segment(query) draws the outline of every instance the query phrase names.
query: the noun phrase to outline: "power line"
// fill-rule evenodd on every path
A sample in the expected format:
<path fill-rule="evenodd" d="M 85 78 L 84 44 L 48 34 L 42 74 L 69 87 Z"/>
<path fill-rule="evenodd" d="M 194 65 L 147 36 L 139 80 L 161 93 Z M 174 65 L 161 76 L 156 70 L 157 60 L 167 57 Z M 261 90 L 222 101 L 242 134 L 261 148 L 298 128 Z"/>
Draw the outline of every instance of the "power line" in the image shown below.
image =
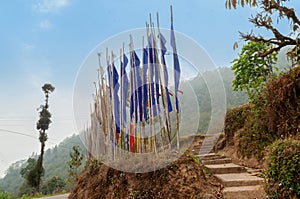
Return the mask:
<path fill-rule="evenodd" d="M 19 132 L 6 129 L 1 129 L 0 127 L 0 131 L 4 132 L 8 132 L 8 133 L 20 135 L 32 138 L 36 140 L 37 140 L 39 139 L 35 136 L 28 134 Z M 48 142 L 48 143 L 56 145 L 60 144 L 58 143 L 56 143 L 49 141 Z M 50 138 L 47 139 L 52 140 L 59 141 L 58 139 Z M 69 148 L 61 146 L 63 148 L 69 149 Z M 76 144 L 78 143 L 74 143 L 72 144 Z"/>
<path fill-rule="evenodd" d="M 28 134 L 15 131 L 4 129 L 0 129 L 0 131 L 4 132 L 13 133 L 11 134 L 16 134 L 28 137 L 32 138 L 37 139 L 35 136 Z"/>
<path fill-rule="evenodd" d="M 10 133 L 24 136 L 32 138 L 36 140 L 38 140 L 37 136 L 35 136 L 28 134 L 15 131 L 4 129 L 0 129 L 0 131 L 5 132 L 6 132 Z M 58 139 L 49 138 L 50 140 L 54 140 L 58 141 Z M 58 144 L 56 143 L 49 141 L 50 144 Z"/>

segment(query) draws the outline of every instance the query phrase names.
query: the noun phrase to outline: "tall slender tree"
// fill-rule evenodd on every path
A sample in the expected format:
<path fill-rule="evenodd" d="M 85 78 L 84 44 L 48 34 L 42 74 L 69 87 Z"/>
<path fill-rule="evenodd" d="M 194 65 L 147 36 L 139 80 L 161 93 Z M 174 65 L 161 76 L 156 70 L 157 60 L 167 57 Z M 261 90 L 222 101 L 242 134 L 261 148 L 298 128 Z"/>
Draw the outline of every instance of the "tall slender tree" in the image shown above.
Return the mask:
<path fill-rule="evenodd" d="M 48 102 L 49 98 L 49 94 L 53 92 L 56 89 L 50 84 L 44 84 L 44 87 L 43 85 L 42 89 L 45 95 L 45 104 L 40 106 L 39 111 L 39 119 L 37 123 L 37 130 L 39 130 L 39 139 L 41 143 L 41 150 L 39 158 L 37 162 L 36 167 L 38 175 L 37 183 L 36 192 L 39 192 L 40 190 L 41 178 L 44 172 L 43 171 L 43 159 L 44 153 L 45 143 L 47 140 L 47 138 L 46 129 L 47 131 L 51 122 L 51 114 L 48 110 L 49 106 Z"/>

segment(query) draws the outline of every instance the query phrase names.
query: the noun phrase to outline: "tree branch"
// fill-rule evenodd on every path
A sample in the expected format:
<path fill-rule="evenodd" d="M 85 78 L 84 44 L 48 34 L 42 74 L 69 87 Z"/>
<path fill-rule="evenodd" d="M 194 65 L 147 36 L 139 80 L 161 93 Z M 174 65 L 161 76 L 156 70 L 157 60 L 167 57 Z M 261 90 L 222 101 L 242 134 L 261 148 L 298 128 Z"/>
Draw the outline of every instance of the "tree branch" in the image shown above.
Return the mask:
<path fill-rule="evenodd" d="M 289 37 L 285 36 L 282 34 L 275 28 L 270 24 L 272 23 L 267 20 L 269 20 L 268 16 L 264 16 L 260 13 L 259 13 L 254 17 L 249 19 L 251 20 L 248 20 L 256 26 L 259 27 L 263 27 L 271 31 L 273 31 L 272 32 L 277 40 L 284 41 L 292 41 L 293 39 Z"/>
<path fill-rule="evenodd" d="M 274 44 L 277 46 L 272 47 L 268 50 L 267 51 L 259 52 L 258 55 L 260 57 L 266 57 L 274 52 L 278 52 L 281 49 L 286 46 L 292 45 L 296 45 L 297 43 L 297 41 L 295 40 L 286 40 L 278 41 L 278 39 L 277 38 L 265 39 L 261 37 L 257 37 L 252 34 L 246 34 L 240 33 L 242 38 L 247 41 L 261 42 L 270 44 Z"/>
<path fill-rule="evenodd" d="M 271 12 L 272 10 L 276 10 L 285 14 L 283 15 L 287 17 L 287 18 L 292 20 L 294 24 L 296 24 L 300 25 L 300 21 L 296 15 L 295 10 L 293 8 L 289 8 L 282 5 L 280 5 L 280 1 L 275 1 L 263 0 L 262 3 L 263 7 L 264 5 L 264 10 L 268 12 Z"/>

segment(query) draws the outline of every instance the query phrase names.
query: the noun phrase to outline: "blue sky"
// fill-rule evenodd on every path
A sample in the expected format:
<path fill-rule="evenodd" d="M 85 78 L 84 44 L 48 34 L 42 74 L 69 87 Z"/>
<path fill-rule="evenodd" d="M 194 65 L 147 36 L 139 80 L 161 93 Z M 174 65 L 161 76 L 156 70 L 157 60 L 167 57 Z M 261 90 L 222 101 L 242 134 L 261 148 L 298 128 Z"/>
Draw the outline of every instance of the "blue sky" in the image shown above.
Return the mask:
<path fill-rule="evenodd" d="M 170 28 L 170 5 L 173 5 L 174 21 L 175 30 L 179 31 L 193 39 L 205 49 L 217 66 L 230 66 L 230 62 L 236 57 L 238 52 L 232 49 L 233 43 L 240 40 L 238 31 L 247 32 L 254 28 L 247 20 L 257 9 L 249 8 L 230 10 L 225 9 L 225 0 L 203 1 L 205 0 L 173 1 L 167 0 L 163 1 L 129 0 L 91 0 L 87 1 L 77 0 L 16 0 L 1 2 L 0 11 L 0 91 L 0 128 L 13 131 L 29 134 L 32 138 L 6 132 L 0 130 L 0 177 L 9 164 L 21 158 L 26 158 L 33 152 L 39 152 L 38 133 L 35 129 L 35 124 L 38 118 L 36 108 L 43 103 L 44 97 L 40 86 L 47 82 L 52 83 L 56 88 L 55 92 L 50 96 L 50 102 L 53 119 L 49 132 L 49 142 L 46 146 L 51 147 L 66 137 L 76 132 L 73 121 L 72 98 L 73 86 L 80 66 L 93 48 L 106 39 L 121 32 L 137 28 L 143 28 L 151 13 L 155 16 L 159 11 L 160 19 L 160 26 L 164 28 Z"/>

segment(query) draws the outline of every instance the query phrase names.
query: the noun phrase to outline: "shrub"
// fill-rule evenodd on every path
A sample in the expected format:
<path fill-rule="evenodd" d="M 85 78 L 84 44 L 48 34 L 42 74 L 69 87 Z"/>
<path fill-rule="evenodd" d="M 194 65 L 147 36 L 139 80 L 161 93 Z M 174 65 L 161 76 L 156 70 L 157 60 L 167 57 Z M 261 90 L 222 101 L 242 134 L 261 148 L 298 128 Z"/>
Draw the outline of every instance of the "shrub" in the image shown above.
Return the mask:
<path fill-rule="evenodd" d="M 56 191 L 62 191 L 62 190 L 66 184 L 65 182 L 62 178 L 55 176 L 51 178 L 47 180 L 47 181 L 44 186 L 43 184 L 42 190 L 43 194 L 51 194 L 55 192 Z"/>
<path fill-rule="evenodd" d="M 245 123 L 248 116 L 248 114 L 251 109 L 251 105 L 249 104 L 244 104 L 246 105 L 239 106 L 231 109 L 227 111 L 225 118 L 225 122 L 224 131 L 226 140 L 226 144 L 229 145 L 233 144 L 233 139 L 235 132 L 236 132 L 242 128 L 243 128 Z"/>
<path fill-rule="evenodd" d="M 9 193 L 5 192 L 0 192 L 0 199 L 13 199 L 13 198 Z"/>
<path fill-rule="evenodd" d="M 266 192 L 270 198 L 300 198 L 300 173 L 299 175 L 300 167 L 300 140 L 291 139 L 279 140 L 275 142 L 267 148 L 266 165 L 265 173 L 266 183 Z"/>

